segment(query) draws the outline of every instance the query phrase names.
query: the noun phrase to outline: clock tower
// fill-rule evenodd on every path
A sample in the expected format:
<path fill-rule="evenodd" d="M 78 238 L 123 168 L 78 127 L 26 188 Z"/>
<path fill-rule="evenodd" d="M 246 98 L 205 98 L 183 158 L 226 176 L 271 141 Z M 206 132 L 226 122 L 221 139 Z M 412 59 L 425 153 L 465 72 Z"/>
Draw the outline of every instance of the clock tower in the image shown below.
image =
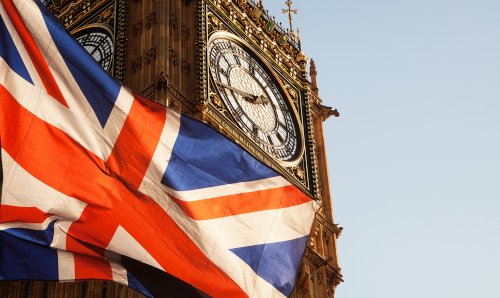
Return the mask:
<path fill-rule="evenodd" d="M 264 8 L 262 1 L 250 0 L 174 0 L 156 1 L 134 0 L 50 0 L 44 2 L 64 24 L 68 30 L 109 73 L 137 92 L 171 108 L 191 115 L 207 123 L 239 144 L 257 158 L 277 171 L 320 203 L 294 290 L 291 297 L 333 297 L 337 285 L 343 280 L 337 260 L 337 239 L 343 230 L 334 223 L 326 159 L 326 151 L 323 133 L 323 121 L 332 116 L 338 116 L 337 111 L 323 105 L 318 93 L 316 65 L 301 50 L 299 36 L 291 29 L 282 28 Z M 47 297 L 47 293 L 75 297 L 126 297 L 140 297 L 138 293 L 114 283 L 97 281 L 75 283 L 13 282 L 0 284 L 0 293 L 8 288 L 11 293 Z M 291 17 L 291 1 L 287 1 Z"/>

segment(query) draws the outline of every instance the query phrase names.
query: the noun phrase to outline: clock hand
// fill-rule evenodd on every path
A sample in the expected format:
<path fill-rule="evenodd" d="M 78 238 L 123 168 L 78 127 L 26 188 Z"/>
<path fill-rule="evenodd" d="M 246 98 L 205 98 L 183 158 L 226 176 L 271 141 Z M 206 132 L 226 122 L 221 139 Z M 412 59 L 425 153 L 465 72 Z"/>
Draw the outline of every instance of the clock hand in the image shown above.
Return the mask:
<path fill-rule="evenodd" d="M 246 100 L 252 103 L 262 104 L 266 104 L 270 101 L 269 100 L 268 98 L 262 95 L 257 96 L 255 95 L 250 94 L 232 86 L 219 81 L 216 81 L 217 84 L 234 92 L 240 95 Z"/>
<path fill-rule="evenodd" d="M 217 81 L 216 82 L 217 84 L 223 87 L 233 91 L 238 94 L 242 96 L 243 98 L 248 100 L 249 99 L 252 101 L 254 101 L 255 97 L 254 95 L 247 93 L 230 85 Z"/>
<path fill-rule="evenodd" d="M 268 104 L 270 100 L 266 97 L 263 95 L 259 95 L 258 97 L 257 95 L 254 101 L 254 103 L 261 104 Z"/>

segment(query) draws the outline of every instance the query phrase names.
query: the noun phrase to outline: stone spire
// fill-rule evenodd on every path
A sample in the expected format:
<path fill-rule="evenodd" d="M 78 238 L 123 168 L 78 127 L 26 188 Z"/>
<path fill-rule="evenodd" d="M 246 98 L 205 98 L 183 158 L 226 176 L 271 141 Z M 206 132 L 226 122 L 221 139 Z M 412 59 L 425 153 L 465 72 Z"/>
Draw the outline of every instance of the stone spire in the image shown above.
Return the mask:
<path fill-rule="evenodd" d="M 310 66 L 311 87 L 312 92 L 316 95 L 318 95 L 319 90 L 317 84 L 317 73 L 315 63 L 313 59 L 311 59 Z"/>

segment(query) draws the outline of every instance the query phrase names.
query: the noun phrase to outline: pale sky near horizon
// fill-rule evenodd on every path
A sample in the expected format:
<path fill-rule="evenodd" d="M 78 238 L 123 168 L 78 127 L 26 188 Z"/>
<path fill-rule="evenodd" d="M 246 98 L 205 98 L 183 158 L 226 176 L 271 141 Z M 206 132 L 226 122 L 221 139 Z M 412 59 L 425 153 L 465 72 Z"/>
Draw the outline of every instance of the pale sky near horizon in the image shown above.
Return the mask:
<path fill-rule="evenodd" d="M 341 117 L 327 120 L 325 128 L 335 219 L 345 230 L 338 242 L 339 261 L 346 281 L 338 287 L 336 298 L 500 298 L 500 1 L 488 0 L 342 0 L 294 0 L 294 5 L 300 12 L 295 18 L 295 26 L 300 26 L 304 53 L 316 61 L 320 93 L 325 105 L 340 109 Z M 280 13 L 285 1 L 266 0 L 263 6 L 284 23 L 288 18 Z"/>

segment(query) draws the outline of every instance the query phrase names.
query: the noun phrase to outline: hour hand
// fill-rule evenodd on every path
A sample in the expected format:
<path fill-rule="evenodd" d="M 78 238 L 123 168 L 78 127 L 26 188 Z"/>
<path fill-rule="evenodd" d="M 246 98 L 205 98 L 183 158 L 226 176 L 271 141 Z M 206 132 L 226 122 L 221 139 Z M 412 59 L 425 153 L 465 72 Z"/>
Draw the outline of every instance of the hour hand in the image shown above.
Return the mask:
<path fill-rule="evenodd" d="M 255 96 L 254 103 L 260 104 L 264 104 L 264 105 L 269 103 L 269 99 L 263 95 L 258 95 L 260 96 Z"/>

